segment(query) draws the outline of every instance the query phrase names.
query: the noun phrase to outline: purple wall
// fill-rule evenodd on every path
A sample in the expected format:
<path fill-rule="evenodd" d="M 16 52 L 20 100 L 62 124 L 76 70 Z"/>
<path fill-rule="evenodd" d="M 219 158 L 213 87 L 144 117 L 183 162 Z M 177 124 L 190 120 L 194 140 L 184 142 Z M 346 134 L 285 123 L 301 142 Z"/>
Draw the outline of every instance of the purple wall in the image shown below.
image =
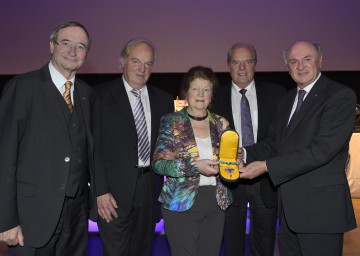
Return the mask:
<path fill-rule="evenodd" d="M 142 36 L 151 39 L 159 50 L 154 72 L 185 72 L 189 67 L 199 64 L 210 66 L 217 72 L 227 71 L 226 62 L 226 52 L 235 41 L 247 41 L 253 43 L 259 52 L 258 71 L 286 71 L 282 58 L 282 51 L 294 41 L 304 39 L 320 43 L 324 50 L 324 70 L 334 71 L 351 70 L 360 70 L 360 35 L 358 26 L 360 22 L 360 1 L 356 0 L 305 0 L 296 2 L 285 0 L 270 1 L 266 0 L 245 1 L 237 0 L 212 1 L 208 0 L 188 0 L 178 1 L 166 0 L 144 1 L 97 1 L 91 0 L 67 1 L 55 1 L 39 0 L 35 1 L 3 0 L 0 6 L 0 74 L 16 74 L 39 68 L 49 60 L 49 36 L 53 28 L 59 23 L 66 20 L 76 20 L 88 27 L 93 39 L 93 46 L 87 62 L 80 72 L 85 73 L 120 73 L 118 59 L 123 43 L 136 36 Z"/>

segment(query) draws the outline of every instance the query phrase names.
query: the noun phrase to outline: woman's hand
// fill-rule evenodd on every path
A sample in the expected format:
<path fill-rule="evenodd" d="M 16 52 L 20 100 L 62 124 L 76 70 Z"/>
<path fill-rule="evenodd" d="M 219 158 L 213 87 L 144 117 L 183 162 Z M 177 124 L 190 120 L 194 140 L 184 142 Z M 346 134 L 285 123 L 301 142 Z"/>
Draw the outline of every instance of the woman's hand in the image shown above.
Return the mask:
<path fill-rule="evenodd" d="M 238 151 L 237 160 L 236 162 L 240 169 L 241 168 L 244 166 L 243 160 L 244 156 L 244 152 L 243 148 L 239 148 Z"/>
<path fill-rule="evenodd" d="M 207 159 L 203 159 L 201 160 L 197 160 L 195 163 L 199 171 L 202 175 L 209 176 L 214 176 L 218 174 L 219 172 L 219 163 L 220 162 Z"/>

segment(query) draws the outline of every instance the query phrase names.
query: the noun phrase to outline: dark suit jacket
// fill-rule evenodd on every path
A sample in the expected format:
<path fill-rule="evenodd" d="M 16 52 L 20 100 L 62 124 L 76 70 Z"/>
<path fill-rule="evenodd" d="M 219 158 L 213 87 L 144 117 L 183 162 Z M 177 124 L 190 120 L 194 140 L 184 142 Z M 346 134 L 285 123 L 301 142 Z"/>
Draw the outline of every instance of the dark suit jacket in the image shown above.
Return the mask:
<path fill-rule="evenodd" d="M 258 125 L 257 142 L 261 141 L 267 136 L 269 128 L 276 111 L 277 103 L 282 96 L 285 95 L 286 91 L 284 87 L 276 84 L 265 83 L 260 81 L 255 80 L 255 84 L 258 108 Z M 214 98 L 212 105 L 212 110 L 216 113 L 224 117 L 229 121 L 231 129 L 235 130 L 232 108 L 231 97 L 231 90 L 232 84 L 228 84 L 220 89 L 219 93 Z M 267 174 L 260 177 L 260 182 L 261 196 L 265 205 L 268 207 L 273 207 L 277 205 L 277 193 Z M 233 190 L 234 201 L 233 205 L 236 205 L 237 200 L 241 195 L 237 194 L 237 190 Z"/>
<path fill-rule="evenodd" d="M 0 103 L 0 220 L 0 233 L 20 225 L 27 245 L 38 247 L 42 246 L 50 239 L 57 225 L 64 201 L 68 175 L 71 161 L 65 159 L 71 156 L 72 148 L 67 124 L 61 104 L 62 96 L 51 80 L 49 69 L 47 65 L 39 70 L 17 76 L 10 81 L 4 89 Z M 75 107 L 81 107 L 86 125 L 87 138 L 89 146 L 89 158 L 91 163 L 93 152 L 93 141 L 90 132 L 90 108 L 92 97 L 91 87 L 76 78 L 74 88 L 78 91 L 81 102 L 75 102 Z"/>
<path fill-rule="evenodd" d="M 138 150 L 137 151 L 138 139 L 134 119 L 131 107 L 122 78 L 107 83 L 95 86 L 94 124 L 96 184 L 96 191 L 97 197 L 110 192 L 114 197 L 118 206 L 118 213 L 120 217 L 125 217 L 129 215 L 135 190 L 137 178 Z M 167 113 L 173 111 L 173 99 L 171 95 L 151 85 L 147 85 L 150 103 L 151 113 L 151 156 L 152 156 L 159 129 L 160 118 Z M 160 193 L 164 178 L 152 172 L 152 178 L 154 195 L 154 209 L 158 219 L 160 215 L 160 206 L 157 200 Z"/>
<path fill-rule="evenodd" d="M 264 158 L 267 154 L 275 152 L 276 156 L 266 160 L 271 180 L 276 186 L 280 186 L 282 204 L 288 226 L 294 231 L 300 233 L 342 233 L 355 227 L 356 225 L 349 188 L 345 173 L 345 165 L 348 154 L 348 144 L 354 126 L 356 97 L 353 91 L 345 86 L 330 80 L 322 74 L 305 99 L 299 111 L 293 118 L 292 123 L 285 136 L 285 131 L 297 90 L 295 89 L 289 92 L 279 106 L 270 131 L 270 136 L 258 144 L 247 149 L 248 158 Z"/>

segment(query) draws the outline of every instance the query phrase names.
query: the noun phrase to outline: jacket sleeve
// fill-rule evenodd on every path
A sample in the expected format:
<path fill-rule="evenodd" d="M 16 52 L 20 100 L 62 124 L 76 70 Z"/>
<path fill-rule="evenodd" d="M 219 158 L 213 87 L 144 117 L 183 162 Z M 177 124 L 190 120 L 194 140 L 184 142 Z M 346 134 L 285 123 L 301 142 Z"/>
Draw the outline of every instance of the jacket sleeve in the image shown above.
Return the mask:
<path fill-rule="evenodd" d="M 176 115 L 172 113 L 165 116 L 161 118 L 159 133 L 155 148 L 153 161 L 152 165 L 154 170 L 157 174 L 174 177 L 196 176 L 200 174 L 195 164 L 195 160 L 189 153 L 183 143 L 178 148 L 176 141 L 181 139 L 181 135 L 175 136 L 173 127 L 177 119 L 173 117 Z M 168 154 L 176 155 L 170 159 Z"/>
<path fill-rule="evenodd" d="M 0 232 L 3 232 L 20 225 L 18 217 L 17 200 L 17 181 L 16 174 L 18 161 L 18 152 L 20 151 L 22 138 L 25 132 L 27 116 L 27 109 L 29 109 L 28 100 L 24 93 L 25 88 L 18 86 L 19 82 L 17 78 L 13 78 L 5 87 L 0 101 L 0 179 Z"/>

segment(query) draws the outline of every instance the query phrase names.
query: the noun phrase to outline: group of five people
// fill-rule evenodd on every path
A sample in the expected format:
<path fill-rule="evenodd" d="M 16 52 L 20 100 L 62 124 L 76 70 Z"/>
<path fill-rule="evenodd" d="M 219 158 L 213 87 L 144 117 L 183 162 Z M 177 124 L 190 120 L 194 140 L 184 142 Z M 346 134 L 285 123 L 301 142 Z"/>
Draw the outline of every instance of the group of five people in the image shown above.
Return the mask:
<path fill-rule="evenodd" d="M 306 41 L 298 41 L 284 52 L 284 60 L 297 87 L 287 93 L 282 86 L 254 80 L 257 57 L 255 48 L 249 43 L 236 43 L 229 50 L 227 60 L 232 82 L 216 91 L 219 84 L 214 72 L 209 67 L 193 66 L 185 75 L 180 89 L 189 106 L 175 113 L 173 107 L 173 96 L 147 83 L 151 74 L 156 54 L 153 44 L 145 39 L 136 38 L 129 41 L 121 52 L 122 76 L 115 80 L 92 88 L 76 77 L 77 70 L 83 65 L 90 50 L 91 40 L 87 29 L 79 22 L 65 22 L 56 27 L 50 37 L 51 61 L 39 70 L 16 76 L 8 82 L 3 90 L 0 102 L 0 239 L 8 244 L 10 255 L 87 255 L 87 218 L 97 221 L 103 245 L 103 255 L 151 255 L 155 224 L 163 217 L 172 255 L 218 255 L 223 240 L 225 255 L 245 255 L 245 231 L 248 203 L 250 207 L 250 227 L 251 255 L 274 255 L 277 219 L 280 218 L 280 255 L 342 255 L 343 233 L 357 227 L 345 172 L 349 140 L 354 125 L 356 97 L 352 89 L 328 79 L 321 73 L 322 55 L 320 46 Z M 240 181 L 233 183 L 222 181 L 219 177 L 218 149 L 221 134 L 228 129 L 236 130 L 240 136 L 239 151 Z M 245 124 L 245 115 L 251 122 Z M 245 125 L 248 129 L 244 136 Z"/>

